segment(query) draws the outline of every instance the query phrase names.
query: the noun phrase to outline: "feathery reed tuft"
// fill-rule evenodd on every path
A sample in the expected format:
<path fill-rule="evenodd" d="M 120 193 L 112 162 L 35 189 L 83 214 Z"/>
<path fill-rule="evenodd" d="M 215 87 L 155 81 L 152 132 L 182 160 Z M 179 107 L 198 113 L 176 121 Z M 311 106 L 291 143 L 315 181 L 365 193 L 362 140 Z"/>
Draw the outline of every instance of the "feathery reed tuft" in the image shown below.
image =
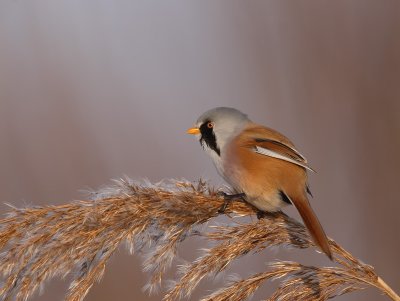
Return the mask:
<path fill-rule="evenodd" d="M 93 194 L 89 200 L 79 201 L 64 205 L 19 209 L 15 208 L 0 221 L 0 270 L 5 280 L 0 289 L 1 300 L 26 300 L 50 278 L 70 275 L 72 279 L 65 300 L 70 301 L 82 301 L 94 283 L 102 278 L 108 260 L 122 242 L 126 242 L 132 254 L 146 247 L 150 249 L 149 255 L 144 262 L 144 269 L 151 274 L 147 288 L 151 293 L 163 284 L 165 273 L 171 266 L 176 255 L 179 244 L 188 237 L 198 235 L 214 242 L 215 246 L 205 251 L 204 255 L 182 268 L 181 278 L 164 296 L 165 301 L 177 300 L 189 296 L 202 279 L 210 275 L 215 275 L 224 270 L 235 260 L 244 255 L 259 252 L 271 247 L 280 245 L 301 248 L 315 247 L 303 225 L 281 212 L 266 214 L 264 218 L 243 224 L 236 222 L 217 227 L 207 225 L 208 221 L 218 215 L 218 210 L 224 202 L 216 190 L 202 181 L 195 183 L 177 181 L 155 184 L 134 182 L 126 179 L 117 181 L 115 185 Z M 372 267 L 361 262 L 330 239 L 337 267 L 319 267 L 305 266 L 295 262 L 277 262 L 270 264 L 267 271 L 233 283 L 205 297 L 202 301 L 244 300 L 254 293 L 266 280 L 281 279 L 280 286 L 268 300 L 324 300 L 372 285 L 393 300 L 400 300 L 399 296 L 377 275 Z M 242 202 L 232 202 L 225 213 L 233 217 L 253 215 L 256 209 Z"/>

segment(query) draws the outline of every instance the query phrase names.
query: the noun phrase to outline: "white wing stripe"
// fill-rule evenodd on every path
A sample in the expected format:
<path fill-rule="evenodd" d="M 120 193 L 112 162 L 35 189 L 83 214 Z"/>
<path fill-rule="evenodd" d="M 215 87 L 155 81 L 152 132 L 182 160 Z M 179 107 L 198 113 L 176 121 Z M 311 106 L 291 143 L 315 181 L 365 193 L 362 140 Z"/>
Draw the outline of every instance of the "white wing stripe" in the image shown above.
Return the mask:
<path fill-rule="evenodd" d="M 298 151 L 294 148 L 284 143 L 274 140 L 270 139 L 260 138 L 260 140 L 266 141 L 282 146 L 291 150 L 295 153 L 307 163 L 307 161 L 305 157 Z"/>
<path fill-rule="evenodd" d="M 298 165 L 307 169 L 314 172 L 314 170 L 306 165 L 291 158 L 285 156 L 273 151 L 262 147 L 256 146 L 255 147 L 254 151 L 257 153 L 271 157 L 279 159 Z"/>

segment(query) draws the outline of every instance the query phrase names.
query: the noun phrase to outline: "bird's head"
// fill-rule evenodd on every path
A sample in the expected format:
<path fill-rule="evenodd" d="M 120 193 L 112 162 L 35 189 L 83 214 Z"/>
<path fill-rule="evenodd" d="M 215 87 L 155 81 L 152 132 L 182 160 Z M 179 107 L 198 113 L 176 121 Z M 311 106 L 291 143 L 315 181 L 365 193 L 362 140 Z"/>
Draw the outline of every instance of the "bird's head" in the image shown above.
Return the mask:
<path fill-rule="evenodd" d="M 239 134 L 250 121 L 246 115 L 239 111 L 233 108 L 223 107 L 217 107 L 202 114 L 198 119 L 194 127 L 190 128 L 186 133 L 196 135 L 205 151 L 213 157 L 221 155 L 221 152 L 227 143 L 233 138 Z"/>

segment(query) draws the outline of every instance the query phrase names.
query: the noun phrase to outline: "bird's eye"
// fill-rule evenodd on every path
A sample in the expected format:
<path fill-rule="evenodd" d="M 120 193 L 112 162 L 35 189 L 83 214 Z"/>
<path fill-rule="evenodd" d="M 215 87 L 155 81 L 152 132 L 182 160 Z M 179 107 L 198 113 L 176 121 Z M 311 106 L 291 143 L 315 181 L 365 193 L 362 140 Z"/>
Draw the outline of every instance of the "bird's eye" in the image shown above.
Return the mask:
<path fill-rule="evenodd" d="M 212 128 L 214 127 L 214 123 L 212 122 L 208 122 L 207 125 L 207 127 L 211 129 Z"/>

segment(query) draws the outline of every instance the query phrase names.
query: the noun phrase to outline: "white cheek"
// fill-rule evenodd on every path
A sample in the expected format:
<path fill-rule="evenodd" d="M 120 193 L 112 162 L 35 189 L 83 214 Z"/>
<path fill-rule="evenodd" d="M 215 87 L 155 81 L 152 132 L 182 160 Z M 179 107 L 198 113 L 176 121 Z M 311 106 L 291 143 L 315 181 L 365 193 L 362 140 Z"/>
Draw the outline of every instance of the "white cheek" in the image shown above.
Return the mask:
<path fill-rule="evenodd" d="M 217 170 L 220 175 L 223 175 L 223 167 L 221 158 L 215 151 L 210 148 L 205 144 L 203 144 L 204 149 L 208 156 L 211 157 L 212 160 Z"/>

